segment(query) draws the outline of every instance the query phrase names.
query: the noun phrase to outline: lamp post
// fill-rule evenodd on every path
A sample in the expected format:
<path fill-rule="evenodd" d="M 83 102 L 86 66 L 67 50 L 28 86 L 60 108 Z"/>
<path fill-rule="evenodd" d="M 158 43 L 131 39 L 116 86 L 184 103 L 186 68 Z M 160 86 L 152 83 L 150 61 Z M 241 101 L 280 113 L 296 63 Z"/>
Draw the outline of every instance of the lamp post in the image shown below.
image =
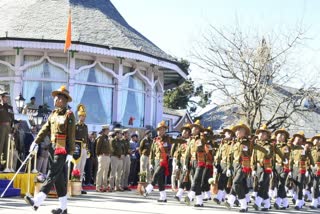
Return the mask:
<path fill-rule="evenodd" d="M 15 100 L 18 112 L 21 114 L 22 111 L 24 106 L 25 100 L 21 93 L 20 92 L 19 96 L 16 97 Z"/>
<path fill-rule="evenodd" d="M 42 125 L 43 121 L 43 114 L 40 112 L 39 111 L 37 115 L 33 117 L 35 125 L 38 127 Z"/>

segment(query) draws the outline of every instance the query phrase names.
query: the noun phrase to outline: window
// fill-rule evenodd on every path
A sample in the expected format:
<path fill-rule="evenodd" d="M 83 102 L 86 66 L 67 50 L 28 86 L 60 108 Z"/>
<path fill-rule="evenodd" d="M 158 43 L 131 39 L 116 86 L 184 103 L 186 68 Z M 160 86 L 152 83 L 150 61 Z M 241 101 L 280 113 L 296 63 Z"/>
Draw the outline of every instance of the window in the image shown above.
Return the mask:
<path fill-rule="evenodd" d="M 48 60 L 44 60 L 39 64 L 28 68 L 24 71 L 23 76 L 23 96 L 28 102 L 31 97 L 36 97 L 36 104 L 39 105 L 44 105 L 44 104 L 48 105 L 51 110 L 54 109 L 53 99 L 51 95 L 51 91 L 58 89 L 62 85 L 66 85 L 68 76 L 66 72 L 62 69 L 56 66 L 49 63 Z M 24 60 L 24 64 L 25 64 L 39 60 L 42 56 L 25 56 Z M 65 64 L 67 59 L 65 58 L 58 58 L 53 57 L 54 61 L 60 64 Z"/>
<path fill-rule="evenodd" d="M 121 104 L 122 102 L 121 109 L 121 116 L 122 120 L 121 122 L 123 126 L 144 127 L 145 101 L 145 86 L 144 82 L 137 77 L 135 76 L 129 76 L 129 77 L 124 80 L 123 79 L 121 90 Z"/>
<path fill-rule="evenodd" d="M 13 70 L 11 70 L 8 66 L 1 63 L 0 64 L 0 77 L 14 77 L 14 75 L 15 75 Z M 10 63 L 12 65 L 16 64 L 15 63 L 15 56 L 0 56 L 0 60 L 3 61 Z"/>
<path fill-rule="evenodd" d="M 75 111 L 78 104 L 82 103 L 86 106 L 87 114 L 86 123 L 92 123 L 97 124 L 112 123 L 112 108 L 113 102 L 112 98 L 113 94 L 113 77 L 108 73 L 102 69 L 99 65 L 94 65 L 96 66 L 86 69 L 82 70 L 81 72 L 75 75 L 75 79 L 76 83 L 74 86 L 73 97 L 73 104 Z M 76 65 L 77 69 L 83 66 L 93 64 L 93 62 L 88 60 L 76 59 Z M 113 69 L 113 64 L 105 63 L 100 63 L 105 67 Z"/>

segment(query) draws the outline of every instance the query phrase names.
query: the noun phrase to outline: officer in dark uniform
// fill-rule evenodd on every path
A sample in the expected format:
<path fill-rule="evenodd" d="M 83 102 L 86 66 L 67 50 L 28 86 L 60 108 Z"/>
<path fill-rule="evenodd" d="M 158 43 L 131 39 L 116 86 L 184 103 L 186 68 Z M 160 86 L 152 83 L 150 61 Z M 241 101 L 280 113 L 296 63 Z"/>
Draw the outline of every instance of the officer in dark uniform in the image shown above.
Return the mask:
<path fill-rule="evenodd" d="M 14 115 L 12 106 L 8 104 L 9 96 L 8 92 L 1 92 L 0 97 L 0 146 L 0 169 L 1 167 L 1 157 L 2 159 L 2 160 L 6 160 L 7 156 L 7 147 L 9 134 L 13 125 L 14 119 Z"/>
<path fill-rule="evenodd" d="M 150 183 L 151 181 L 151 177 L 149 167 L 149 158 L 151 147 L 153 141 L 151 135 L 152 135 L 151 130 L 147 130 L 145 133 L 145 137 L 141 140 L 139 149 L 140 159 L 140 172 L 146 172 L 146 182 Z"/>
<path fill-rule="evenodd" d="M 65 86 L 61 86 L 58 90 L 52 92 L 52 96 L 54 97 L 54 104 L 56 108 L 49 117 L 47 122 L 42 127 L 33 143 L 31 145 L 29 151 L 31 152 L 37 149 L 37 144 L 41 143 L 47 135 L 49 135 L 52 143 L 52 147 L 50 147 L 50 153 L 52 153 L 53 158 L 50 162 L 48 175 L 39 193 L 33 199 L 29 196 L 25 196 L 24 200 L 36 210 L 43 202 L 53 186 L 55 185 L 60 204 L 60 208 L 52 210 L 53 214 L 67 214 L 67 173 L 65 169 L 65 164 L 66 162 L 70 163 L 74 151 L 75 137 L 75 118 L 73 112 L 67 108 L 69 102 L 73 101 L 68 92 Z"/>

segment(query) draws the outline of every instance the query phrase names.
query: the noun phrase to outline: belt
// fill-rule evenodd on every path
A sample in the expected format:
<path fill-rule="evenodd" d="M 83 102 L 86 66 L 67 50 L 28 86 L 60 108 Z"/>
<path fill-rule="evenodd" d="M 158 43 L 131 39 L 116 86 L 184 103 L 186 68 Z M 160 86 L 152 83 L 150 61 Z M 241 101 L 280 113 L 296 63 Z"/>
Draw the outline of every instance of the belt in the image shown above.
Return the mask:
<path fill-rule="evenodd" d="M 9 126 L 10 124 L 10 122 L 0 122 L 0 125 L 5 126 Z"/>

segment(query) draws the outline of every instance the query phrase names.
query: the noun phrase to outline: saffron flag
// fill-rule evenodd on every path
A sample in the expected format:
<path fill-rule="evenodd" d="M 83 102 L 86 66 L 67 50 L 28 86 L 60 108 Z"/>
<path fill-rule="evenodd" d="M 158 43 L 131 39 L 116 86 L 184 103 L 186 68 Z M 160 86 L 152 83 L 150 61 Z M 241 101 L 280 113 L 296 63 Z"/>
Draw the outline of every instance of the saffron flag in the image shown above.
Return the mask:
<path fill-rule="evenodd" d="M 66 51 L 70 48 L 71 44 L 71 10 L 69 10 L 69 14 L 67 26 L 66 36 L 64 48 L 64 52 L 66 53 Z"/>

